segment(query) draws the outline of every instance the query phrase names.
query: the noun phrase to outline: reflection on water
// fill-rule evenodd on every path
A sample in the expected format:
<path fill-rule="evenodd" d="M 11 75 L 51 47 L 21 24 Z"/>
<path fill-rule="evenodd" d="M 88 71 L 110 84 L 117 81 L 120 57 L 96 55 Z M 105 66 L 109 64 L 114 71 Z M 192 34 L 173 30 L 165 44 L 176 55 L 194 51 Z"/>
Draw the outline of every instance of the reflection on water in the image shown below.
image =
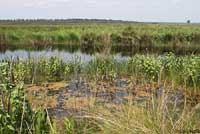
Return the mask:
<path fill-rule="evenodd" d="M 8 58 L 12 58 L 14 59 L 19 58 L 23 60 L 26 60 L 30 58 L 36 59 L 40 58 L 44 58 L 49 59 L 47 58 L 55 57 L 59 58 L 64 61 L 73 61 L 78 58 L 79 60 L 84 62 L 88 62 L 94 59 L 97 54 L 96 55 L 92 55 L 80 52 L 81 51 L 73 52 L 73 53 L 62 50 L 57 50 L 59 49 L 54 50 L 50 50 L 50 49 L 48 50 L 39 50 L 41 51 L 33 50 L 30 51 L 26 50 L 18 50 L 10 51 L 12 50 L 7 50 L 4 52 L 0 52 L 0 60 L 3 60 Z M 112 56 L 114 57 L 112 58 L 119 60 L 126 60 L 129 58 L 127 57 L 119 55 L 121 54 L 117 54 Z"/>
<path fill-rule="evenodd" d="M 199 54 L 200 54 L 200 49 L 199 45 L 189 45 L 185 46 L 183 43 L 183 46 L 177 48 L 171 44 L 167 45 L 168 44 L 162 45 L 153 45 L 150 47 L 145 46 L 147 45 L 134 46 L 136 45 L 118 44 L 114 44 L 110 46 L 99 45 L 95 46 L 91 45 L 69 44 L 70 45 L 62 44 L 57 44 L 45 46 L 41 46 L 23 45 L 13 45 L 11 44 L 4 48 L 0 47 L 0 54 L 2 55 L 1 53 L 8 53 L 13 52 L 20 53 L 17 51 L 29 51 L 37 53 L 40 52 L 39 54 L 42 52 L 48 52 L 49 54 L 52 53 L 51 55 L 54 53 L 67 53 L 68 51 L 68 54 L 73 53 L 73 55 L 77 53 L 79 56 L 81 52 L 81 54 L 94 55 L 98 53 L 107 53 L 115 55 L 119 55 L 120 54 L 124 56 L 133 56 L 136 54 L 147 54 L 145 53 L 154 54 L 162 54 L 170 52 L 172 52 L 177 55 Z M 27 52 L 22 52 L 25 53 Z"/>

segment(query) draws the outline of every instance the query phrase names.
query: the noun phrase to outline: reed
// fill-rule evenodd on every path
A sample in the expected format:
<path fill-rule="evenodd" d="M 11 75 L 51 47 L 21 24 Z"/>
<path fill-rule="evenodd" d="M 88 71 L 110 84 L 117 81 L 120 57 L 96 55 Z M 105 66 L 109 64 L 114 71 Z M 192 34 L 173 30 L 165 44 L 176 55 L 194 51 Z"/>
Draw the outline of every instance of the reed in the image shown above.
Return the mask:
<path fill-rule="evenodd" d="M 6 25 L 0 26 L 0 34 L 5 35 L 4 42 L 10 46 L 19 46 L 33 47 L 46 47 L 53 46 L 57 44 L 61 44 L 66 46 L 73 45 L 80 45 L 80 48 L 92 51 L 101 52 L 103 51 L 105 46 L 110 49 L 114 47 L 120 51 L 127 50 L 130 52 L 136 51 L 137 52 L 153 52 L 168 51 L 172 51 L 179 54 L 186 52 L 190 53 L 199 48 L 198 44 L 200 43 L 200 30 L 198 25 L 184 25 L 150 24 L 97 24 L 99 25 L 93 24 L 90 25 L 86 24 L 81 24 L 77 25 L 69 24 L 67 25 L 45 25 L 40 26 L 32 25 L 12 25 L 12 28 Z"/>

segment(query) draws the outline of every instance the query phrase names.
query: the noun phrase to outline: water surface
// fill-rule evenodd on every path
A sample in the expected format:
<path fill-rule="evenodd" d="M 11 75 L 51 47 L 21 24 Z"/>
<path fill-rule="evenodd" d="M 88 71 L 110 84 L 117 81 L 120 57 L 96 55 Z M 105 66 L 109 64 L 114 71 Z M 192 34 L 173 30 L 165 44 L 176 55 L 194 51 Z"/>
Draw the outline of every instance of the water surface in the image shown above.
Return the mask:
<path fill-rule="evenodd" d="M 62 50 L 57 50 L 59 49 L 53 50 L 49 49 L 45 50 L 25 50 L 21 49 L 23 50 L 7 50 L 4 52 L 0 52 L 0 60 L 4 60 L 8 58 L 18 59 L 17 58 L 24 60 L 28 60 L 30 58 L 36 59 L 43 58 L 48 59 L 52 57 L 56 57 L 59 58 L 64 61 L 73 61 L 77 59 L 84 62 L 88 62 L 94 59 L 98 54 L 96 54 L 92 55 L 88 54 L 78 51 L 74 52 L 70 52 Z M 116 54 L 111 56 L 114 57 L 112 58 L 119 60 L 126 60 L 130 57 L 126 56 L 122 56 L 121 54 Z"/>

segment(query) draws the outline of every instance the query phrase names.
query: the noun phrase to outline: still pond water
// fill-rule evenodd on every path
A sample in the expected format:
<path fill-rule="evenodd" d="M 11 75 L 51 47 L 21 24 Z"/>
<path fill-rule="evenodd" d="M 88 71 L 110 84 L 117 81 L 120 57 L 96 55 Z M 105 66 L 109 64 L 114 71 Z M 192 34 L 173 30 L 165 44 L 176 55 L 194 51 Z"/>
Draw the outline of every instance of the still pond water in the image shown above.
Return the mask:
<path fill-rule="evenodd" d="M 20 49 L 22 50 L 7 50 L 4 52 L 0 52 L 0 59 L 1 61 L 7 59 L 7 58 L 11 58 L 15 59 L 19 58 L 23 60 L 26 60 L 30 58 L 36 59 L 41 58 L 45 58 L 47 59 L 52 57 L 56 57 L 62 59 L 64 61 L 73 61 L 77 59 L 81 61 L 82 62 L 88 62 L 94 59 L 98 54 L 91 55 L 89 54 L 84 53 L 79 51 L 75 52 L 70 52 L 62 50 L 61 51 L 56 49 L 57 50 L 46 49 L 48 50 L 31 50 L 31 51 Z M 128 60 L 129 57 L 127 56 L 123 56 L 120 54 L 119 54 L 112 55 L 113 58 L 120 61 L 120 60 L 125 61 L 123 60 Z"/>

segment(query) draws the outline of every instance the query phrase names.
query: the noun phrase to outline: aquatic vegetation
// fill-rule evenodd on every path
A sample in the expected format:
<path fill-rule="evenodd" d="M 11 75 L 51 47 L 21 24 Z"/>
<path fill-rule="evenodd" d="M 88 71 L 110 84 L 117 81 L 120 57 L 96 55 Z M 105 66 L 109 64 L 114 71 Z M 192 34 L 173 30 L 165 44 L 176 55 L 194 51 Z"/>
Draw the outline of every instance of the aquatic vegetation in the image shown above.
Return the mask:
<path fill-rule="evenodd" d="M 24 93 L 21 85 L 16 86 L 11 84 L 1 84 L 0 88 L 1 90 L 1 103 L 0 114 L 1 112 L 0 121 L 0 132 L 1 134 L 8 133 L 20 133 L 27 134 L 31 132 L 36 134 L 39 132 L 47 133 L 50 131 L 49 127 L 49 123 L 47 122 L 47 118 L 45 112 L 37 110 L 38 111 L 33 111 L 30 106 Z"/>
<path fill-rule="evenodd" d="M 155 80 L 158 80 L 158 78 L 163 79 L 175 80 L 176 82 L 180 84 L 184 84 L 190 86 L 195 86 L 199 85 L 199 60 L 199 56 L 194 56 L 196 55 L 181 57 L 177 57 L 173 54 L 167 54 L 163 56 L 157 56 L 159 57 L 153 56 L 136 56 L 134 57 L 128 62 L 130 70 L 136 74 L 145 74 L 146 76 Z"/>
<path fill-rule="evenodd" d="M 7 70 L 8 64 L 6 63 L 1 63 L 0 66 L 0 75 L 2 79 L 1 78 L 0 89 L 0 134 L 11 133 L 22 133 L 24 134 L 33 133 L 35 134 L 39 132 L 47 133 L 50 132 L 49 125 L 45 112 L 37 110 L 38 111 L 33 111 L 30 106 L 23 89 L 23 84 L 20 83 L 16 84 L 12 83 L 12 78 L 9 76 L 11 69 L 8 73 Z M 20 77 L 18 78 L 21 78 L 21 74 Z"/>
<path fill-rule="evenodd" d="M 197 124 L 200 122 L 197 119 L 198 100 L 191 104 L 187 102 L 182 103 L 182 100 L 188 100 L 184 94 L 177 93 L 164 96 L 168 92 L 164 89 L 170 88 L 169 92 L 178 90 L 181 86 L 181 91 L 185 91 L 192 93 L 199 93 L 199 87 L 200 61 L 199 55 L 177 56 L 172 53 L 162 55 L 136 55 L 125 61 L 118 61 L 112 57 L 97 56 L 93 61 L 83 63 L 78 58 L 70 62 L 65 62 L 58 58 L 54 57 L 48 59 L 40 58 L 36 60 L 31 59 L 23 60 L 8 59 L 0 63 L 0 81 L 2 84 L 0 88 L 2 98 L 0 102 L 1 106 L 0 113 L 1 111 L 0 124 L 2 133 L 29 133 L 30 130 L 33 133 L 55 133 L 60 131 L 70 133 L 94 133 L 98 132 L 109 133 L 148 133 L 173 133 L 182 130 L 198 129 Z M 79 108 L 85 111 L 84 115 L 68 117 L 63 122 L 64 126 L 57 124 L 56 119 L 49 119 L 48 111 L 32 109 L 23 87 L 20 83 L 39 83 L 44 81 L 43 88 L 35 86 L 30 94 L 35 95 L 35 99 L 41 99 L 40 91 L 42 90 L 45 94 L 53 98 L 50 92 L 56 92 L 58 104 L 51 104 L 57 107 L 68 101 L 68 108 Z M 50 87 L 48 82 L 57 81 L 63 81 L 64 80 L 67 82 L 58 89 L 54 86 Z M 71 78 L 75 78 L 74 83 L 67 84 Z M 175 97 L 177 102 L 167 103 Z M 120 78 L 126 78 L 126 82 L 118 81 Z M 139 84 L 144 85 L 145 88 L 138 88 Z M 86 94 L 85 98 L 81 95 L 82 91 Z M 117 94 L 124 96 L 117 99 Z M 86 79 L 91 83 L 84 83 Z M 139 90 L 141 90 L 141 96 L 138 95 Z M 47 98 L 45 95 L 41 98 Z M 172 82 L 176 83 L 175 87 Z M 96 96 L 96 98 L 92 97 L 91 95 Z M 157 86 L 149 86 L 151 84 Z M 189 89 L 194 89 L 194 92 Z M 190 110 L 192 106 L 192 113 Z M 141 98 L 143 104 L 141 104 Z"/>
<path fill-rule="evenodd" d="M 72 32 L 68 34 L 68 40 L 72 43 L 78 43 L 80 39 L 80 38 L 76 33 Z"/>
<path fill-rule="evenodd" d="M 200 67 L 200 57 L 196 56 L 194 56 L 194 55 L 190 57 L 185 59 L 186 60 L 183 64 L 183 78 L 184 76 L 186 83 L 187 81 L 189 85 L 190 84 L 192 83 L 192 84 L 195 88 L 198 84 L 199 86 L 200 80 L 200 73 L 199 75 Z"/>
<path fill-rule="evenodd" d="M 57 81 L 66 80 L 72 75 L 78 76 L 83 75 L 86 77 L 92 77 L 101 80 L 113 80 L 119 77 L 124 76 L 128 77 L 132 76 L 139 77 L 143 77 L 148 80 L 156 81 L 160 81 L 164 80 L 171 81 L 179 85 L 182 84 L 186 86 L 193 87 L 200 87 L 200 81 L 199 77 L 200 71 L 200 59 L 198 55 L 182 56 L 176 56 L 172 53 L 167 54 L 158 56 L 154 55 L 136 55 L 131 58 L 127 61 L 117 61 L 111 57 L 107 57 L 98 56 L 93 60 L 87 63 L 82 63 L 78 58 L 75 60 L 67 63 L 58 58 L 54 57 L 49 59 L 39 58 L 36 62 L 32 59 L 24 60 L 8 60 L 0 62 L 3 64 L 6 64 L 6 75 L 12 78 L 13 82 L 21 82 L 30 83 L 42 81 Z"/>
<path fill-rule="evenodd" d="M 66 78 L 69 77 L 70 73 L 71 69 L 70 71 L 70 67 L 67 63 L 64 68 L 64 75 Z"/>
<path fill-rule="evenodd" d="M 8 40 L 12 41 L 11 42 L 17 41 L 21 40 L 19 39 L 23 37 L 20 37 L 20 35 L 16 33 L 11 33 L 10 35 L 9 33 Z"/>
<path fill-rule="evenodd" d="M 12 62 L 11 60 L 11 64 L 14 64 L 10 66 L 14 68 L 13 69 L 14 80 L 24 82 L 25 81 L 25 77 L 27 73 L 25 72 L 29 70 L 26 69 L 26 65 L 22 62 L 24 61 L 18 60 L 17 64 L 12 63 Z"/>
<path fill-rule="evenodd" d="M 7 42 L 6 35 L 4 34 L 0 34 L 0 50 L 4 50 L 7 46 Z"/>
<path fill-rule="evenodd" d="M 98 57 L 94 60 L 93 60 L 86 65 L 86 73 L 89 74 L 94 77 L 98 79 L 102 79 L 111 80 L 115 78 L 117 74 L 117 72 L 115 71 L 117 67 L 117 62 L 111 58 Z"/>
<path fill-rule="evenodd" d="M 47 63 L 46 70 L 47 68 L 46 72 L 47 70 L 47 74 L 49 78 L 49 79 L 56 78 L 54 79 L 61 77 L 61 76 L 63 72 L 61 72 L 63 69 L 62 61 L 58 60 L 60 59 L 54 58 L 50 58 L 50 59 Z"/>
<path fill-rule="evenodd" d="M 114 133 L 118 134 L 125 133 L 178 133 L 184 131 L 188 133 L 199 130 L 199 114 L 200 65 L 200 51 L 199 47 L 200 39 L 200 29 L 198 25 L 156 24 L 127 24 L 119 23 L 113 24 L 80 23 L 76 24 L 43 25 L 25 24 L 0 25 L 0 51 L 7 47 L 12 48 L 40 49 L 45 48 L 63 50 L 67 48 L 70 52 L 81 51 L 91 54 L 98 52 L 101 54 L 94 56 L 89 62 L 82 62 L 80 58 L 76 56 L 74 60 L 66 62 L 59 57 L 53 57 L 49 58 L 41 57 L 35 59 L 30 56 L 24 59 L 16 58 L 7 59 L 0 61 L 0 134 L 14 133 L 23 134 L 54 134 L 65 133 L 69 134 L 96 133 Z M 127 60 L 116 59 L 109 53 L 119 53 L 131 55 Z"/>
<path fill-rule="evenodd" d="M 151 79 L 156 80 L 154 79 L 158 79 L 161 69 L 161 62 L 157 59 L 153 57 L 147 56 L 148 57 L 142 56 L 137 56 L 133 57 L 130 61 L 129 59 L 129 64 L 134 64 L 132 65 L 128 65 L 135 68 L 134 71 L 135 69 L 135 73 L 139 73 L 144 74 Z"/>
<path fill-rule="evenodd" d="M 99 25 L 93 24 L 75 24 L 43 26 L 41 25 L 36 26 L 34 25 L 19 25 L 21 24 L 12 25 L 12 28 L 8 27 L 11 25 L 4 25 L 0 26 L 0 41 L 1 47 L 6 45 L 11 48 L 14 47 L 28 48 L 43 47 L 52 47 L 56 45 L 61 44 L 65 46 L 74 45 L 78 45 L 82 50 L 90 52 L 100 52 L 105 49 L 104 47 L 110 48 L 113 51 L 125 52 L 128 51 L 129 53 L 142 52 L 160 53 L 167 52 L 173 52 L 177 54 L 182 54 L 195 52 L 196 53 L 200 53 L 198 44 L 199 44 L 200 30 L 198 25 L 183 25 L 151 24 L 97 24 Z"/>

